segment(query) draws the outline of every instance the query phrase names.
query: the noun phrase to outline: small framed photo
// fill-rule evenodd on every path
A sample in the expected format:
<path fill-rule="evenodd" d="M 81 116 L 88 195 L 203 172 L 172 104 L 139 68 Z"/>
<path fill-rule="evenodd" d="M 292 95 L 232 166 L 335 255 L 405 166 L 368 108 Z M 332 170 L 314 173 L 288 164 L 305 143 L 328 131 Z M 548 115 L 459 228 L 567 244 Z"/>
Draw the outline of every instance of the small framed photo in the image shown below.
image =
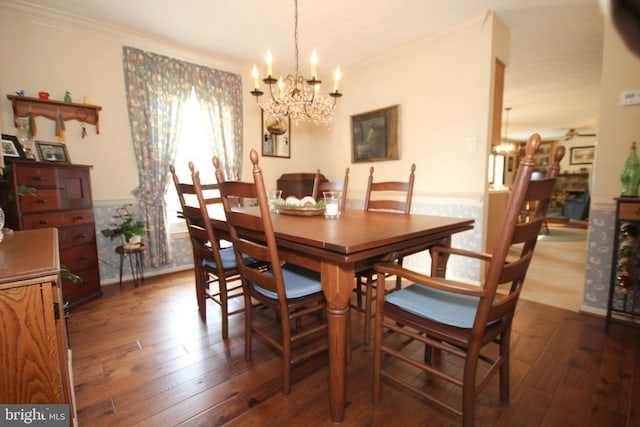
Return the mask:
<path fill-rule="evenodd" d="M 35 141 L 36 147 L 40 161 L 50 162 L 71 163 L 67 149 L 65 144 L 51 142 L 39 141 Z"/>
<path fill-rule="evenodd" d="M 395 160 L 399 159 L 398 139 L 398 115 L 399 105 L 389 107 L 367 112 L 351 116 L 352 163 L 391 160 Z"/>
<path fill-rule="evenodd" d="M 16 136 L 4 134 L 2 134 L 2 152 L 4 157 L 25 158 L 24 152 Z"/>
<path fill-rule="evenodd" d="M 594 159 L 595 150 L 595 146 L 585 146 L 581 147 L 572 147 L 570 150 L 570 165 L 588 164 L 592 164 Z"/>

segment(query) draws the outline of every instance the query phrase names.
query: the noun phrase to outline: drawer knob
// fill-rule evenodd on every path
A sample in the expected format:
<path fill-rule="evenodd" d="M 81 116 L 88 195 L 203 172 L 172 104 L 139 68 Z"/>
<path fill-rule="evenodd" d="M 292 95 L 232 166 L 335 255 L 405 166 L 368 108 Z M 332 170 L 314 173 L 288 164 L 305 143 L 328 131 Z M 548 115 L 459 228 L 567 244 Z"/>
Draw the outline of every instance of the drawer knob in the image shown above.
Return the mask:
<path fill-rule="evenodd" d="M 40 224 L 45 225 L 49 224 L 49 221 L 45 219 L 43 219 L 39 221 Z"/>
<path fill-rule="evenodd" d="M 47 199 L 40 199 L 36 202 L 40 204 L 45 204 L 47 203 Z"/>
<path fill-rule="evenodd" d="M 81 220 L 85 219 L 85 216 L 83 215 L 78 215 L 76 218 L 76 219 Z"/>
<path fill-rule="evenodd" d="M 88 256 L 84 255 L 80 256 L 80 259 L 83 260 L 88 260 L 89 258 Z"/>
<path fill-rule="evenodd" d="M 44 181 L 44 177 L 42 175 L 38 175 L 34 177 L 34 180 L 37 181 L 41 182 Z"/>
<path fill-rule="evenodd" d="M 87 234 L 83 233 L 79 235 L 78 238 L 83 239 L 87 238 Z"/>

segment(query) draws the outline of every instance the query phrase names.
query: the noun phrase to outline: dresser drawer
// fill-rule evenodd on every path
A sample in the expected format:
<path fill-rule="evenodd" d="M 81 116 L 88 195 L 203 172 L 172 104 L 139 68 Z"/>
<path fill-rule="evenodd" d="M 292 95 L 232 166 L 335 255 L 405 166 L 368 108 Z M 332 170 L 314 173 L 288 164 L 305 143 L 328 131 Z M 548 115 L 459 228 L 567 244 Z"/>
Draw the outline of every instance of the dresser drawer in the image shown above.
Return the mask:
<path fill-rule="evenodd" d="M 83 270 L 96 266 L 98 261 L 95 245 L 91 244 L 86 245 L 80 245 L 60 250 L 60 262 L 66 266 L 69 271 L 78 274 L 77 272 Z"/>
<path fill-rule="evenodd" d="M 39 187 L 56 186 L 56 173 L 55 169 L 43 167 L 39 167 L 34 165 L 35 166 L 21 166 L 17 171 L 17 177 L 18 185 L 24 185 L 34 187 Z"/>
<path fill-rule="evenodd" d="M 95 227 L 93 223 L 87 224 L 69 227 L 61 228 L 58 233 L 59 239 L 59 245 L 60 249 L 64 249 L 83 244 L 95 242 Z"/>
<path fill-rule="evenodd" d="M 62 228 L 75 225 L 90 224 L 94 223 L 93 211 L 90 209 L 85 210 L 75 210 L 44 214 L 32 214 L 23 216 L 23 229 L 29 229 L 52 227 Z"/>
<path fill-rule="evenodd" d="M 630 220 L 640 220 L 640 203 L 627 203 L 621 202 L 619 205 L 619 219 Z"/>
<path fill-rule="evenodd" d="M 100 280 L 98 267 L 95 266 L 84 270 L 69 270 L 73 273 L 79 276 L 82 280 L 82 282 L 74 283 L 67 279 L 62 279 L 62 292 L 64 301 L 71 301 L 71 307 L 85 301 L 101 295 Z"/>
<path fill-rule="evenodd" d="M 59 210 L 61 205 L 60 202 L 60 194 L 58 190 L 54 189 L 38 189 L 34 194 L 30 194 L 20 197 L 20 208 L 24 214 L 25 213 L 43 211 Z"/>

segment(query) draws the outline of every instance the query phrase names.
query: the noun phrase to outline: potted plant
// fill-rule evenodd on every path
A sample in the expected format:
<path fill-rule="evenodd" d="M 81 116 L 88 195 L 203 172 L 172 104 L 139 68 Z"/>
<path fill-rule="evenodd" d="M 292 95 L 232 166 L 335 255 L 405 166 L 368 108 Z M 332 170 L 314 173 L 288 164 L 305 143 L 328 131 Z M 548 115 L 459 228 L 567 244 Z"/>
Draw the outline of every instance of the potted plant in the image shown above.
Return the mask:
<path fill-rule="evenodd" d="M 116 221 L 109 225 L 111 226 L 100 231 L 101 233 L 112 240 L 120 235 L 123 240 L 123 246 L 128 249 L 138 247 L 141 243 L 141 238 L 146 232 L 146 225 L 144 221 L 136 220 L 134 216 L 128 209 L 132 204 L 129 204 L 116 208 L 117 214 L 112 217 Z"/>

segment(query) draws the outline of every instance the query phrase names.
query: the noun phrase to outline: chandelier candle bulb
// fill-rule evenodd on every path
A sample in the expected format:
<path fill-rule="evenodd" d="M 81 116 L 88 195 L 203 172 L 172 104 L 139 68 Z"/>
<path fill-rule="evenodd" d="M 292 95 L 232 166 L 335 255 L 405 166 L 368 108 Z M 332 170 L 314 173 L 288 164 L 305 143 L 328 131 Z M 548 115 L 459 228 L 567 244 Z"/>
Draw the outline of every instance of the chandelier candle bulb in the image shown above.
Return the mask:
<path fill-rule="evenodd" d="M 272 75 L 272 55 L 269 49 L 268 49 L 266 53 L 266 57 L 267 71 L 267 77 L 271 77 Z"/>
<path fill-rule="evenodd" d="M 255 65 L 253 66 L 252 75 L 254 79 L 254 87 L 255 89 L 259 89 L 259 73 L 257 68 Z"/>
<path fill-rule="evenodd" d="M 316 80 L 317 78 L 317 67 L 318 59 L 316 50 L 314 47 L 314 49 L 311 56 L 311 72 L 312 80 Z"/>
<path fill-rule="evenodd" d="M 282 77 L 280 77 L 278 81 L 279 93 L 281 99 L 283 98 L 284 92 L 284 82 Z"/>
<path fill-rule="evenodd" d="M 338 66 L 334 74 L 334 92 L 338 93 L 339 82 L 341 78 L 341 72 L 339 66 Z"/>

